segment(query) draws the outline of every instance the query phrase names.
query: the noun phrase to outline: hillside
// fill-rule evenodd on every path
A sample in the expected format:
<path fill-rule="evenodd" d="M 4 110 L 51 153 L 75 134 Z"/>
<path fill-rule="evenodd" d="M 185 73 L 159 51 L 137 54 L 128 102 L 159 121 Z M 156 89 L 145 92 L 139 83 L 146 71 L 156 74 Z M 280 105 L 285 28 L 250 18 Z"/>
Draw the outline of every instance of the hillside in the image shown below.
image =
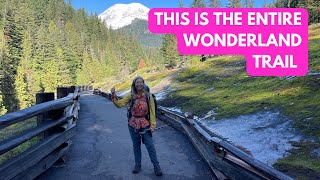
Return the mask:
<path fill-rule="evenodd" d="M 175 80 L 167 99 L 161 102 L 163 104 L 181 108 L 183 112 L 190 111 L 201 117 L 205 116 L 206 112 L 214 110 L 216 114 L 215 119 L 230 118 L 253 113 L 277 110 L 281 112 L 283 116 L 290 117 L 293 121 L 293 127 L 297 128 L 309 141 L 291 143 L 297 148 L 289 152 L 289 156 L 278 161 L 274 166 L 290 175 L 298 178 L 313 177 L 320 177 L 320 117 L 320 51 L 320 24 L 309 26 L 309 75 L 302 77 L 251 77 L 246 74 L 245 61 L 242 56 L 220 56 L 209 59 L 203 63 L 198 63 L 185 69 Z"/>
<path fill-rule="evenodd" d="M 142 46 L 147 47 L 160 47 L 162 42 L 162 35 L 160 34 L 152 34 L 148 29 L 148 23 L 146 20 L 136 19 L 131 23 L 131 24 L 122 28 L 121 28 L 117 30 L 127 34 L 138 40 Z"/>

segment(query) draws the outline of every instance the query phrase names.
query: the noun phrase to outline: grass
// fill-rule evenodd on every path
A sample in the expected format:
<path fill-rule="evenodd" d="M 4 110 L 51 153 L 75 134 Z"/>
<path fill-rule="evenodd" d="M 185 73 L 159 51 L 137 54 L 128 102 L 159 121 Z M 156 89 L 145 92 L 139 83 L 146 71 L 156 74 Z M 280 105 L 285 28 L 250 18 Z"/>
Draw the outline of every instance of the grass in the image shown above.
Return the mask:
<path fill-rule="evenodd" d="M 22 122 L 14 124 L 10 126 L 0 130 L 0 142 L 1 142 L 9 138 L 17 135 L 28 129 L 35 127 L 37 124 L 36 117 L 32 118 Z M 18 146 L 11 150 L 0 156 L 0 164 L 1 164 L 11 158 L 24 151 L 33 145 L 37 143 L 40 139 L 38 136 L 35 137 Z"/>
<path fill-rule="evenodd" d="M 294 176 L 298 179 L 319 179 L 320 175 L 320 167 L 319 158 L 315 157 L 314 156 L 312 150 L 320 148 L 320 145 L 316 143 L 308 142 L 292 142 L 292 145 L 296 147 L 290 151 L 291 155 L 278 161 L 274 166 L 280 170 L 284 171 L 288 171 L 289 173 L 294 172 Z"/>
<path fill-rule="evenodd" d="M 245 61 L 243 57 L 239 56 L 219 56 L 207 60 L 206 62 L 188 67 L 176 78 L 175 83 L 179 85 L 169 95 L 170 98 L 160 102 L 163 104 L 181 107 L 183 111 L 194 112 L 197 116 L 202 116 L 210 110 L 215 109 L 218 114 L 216 119 L 227 118 L 256 112 L 264 110 L 271 110 L 278 109 L 285 115 L 294 120 L 294 127 L 298 128 L 305 136 L 309 136 L 315 139 L 315 143 L 295 143 L 297 149 L 293 150 L 290 156 L 279 161 L 275 166 L 285 172 L 299 179 L 303 179 L 301 174 L 311 172 L 320 178 L 320 160 L 315 160 L 310 157 L 309 152 L 315 149 L 319 145 L 320 139 L 320 76 L 316 75 L 300 77 L 251 77 L 247 75 L 245 67 Z M 309 70 L 312 72 L 320 72 L 320 24 L 309 26 Z"/>
<path fill-rule="evenodd" d="M 120 79 L 116 77 L 112 77 L 106 81 L 109 83 L 98 83 L 94 84 L 94 88 L 101 88 L 104 92 L 109 91 L 111 87 L 115 86 L 116 91 L 122 91 L 130 89 L 132 81 L 136 75 L 143 77 L 148 86 L 151 87 L 157 84 L 163 79 L 174 72 L 176 70 L 168 70 L 156 71 L 152 70 L 155 68 L 144 68 L 136 71 L 127 77 L 123 77 L 125 78 L 118 80 Z"/>

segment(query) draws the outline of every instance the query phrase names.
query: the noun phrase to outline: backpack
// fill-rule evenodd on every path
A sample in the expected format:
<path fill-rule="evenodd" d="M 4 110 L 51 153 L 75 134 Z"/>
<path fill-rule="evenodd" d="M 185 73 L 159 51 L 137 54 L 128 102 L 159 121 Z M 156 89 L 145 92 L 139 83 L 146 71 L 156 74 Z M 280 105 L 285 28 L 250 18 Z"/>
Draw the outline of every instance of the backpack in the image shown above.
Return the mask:
<path fill-rule="evenodd" d="M 154 101 L 155 109 L 155 113 L 157 113 L 158 106 L 157 103 L 155 95 L 149 92 L 146 92 L 146 101 L 148 105 L 149 112 L 146 116 L 146 118 L 149 122 L 150 118 L 150 107 L 149 103 L 150 99 L 150 93 L 152 96 Z M 127 116 L 129 120 L 132 116 L 131 111 L 132 105 L 133 107 L 134 101 L 132 97 L 131 98 L 131 102 L 127 110 Z"/>

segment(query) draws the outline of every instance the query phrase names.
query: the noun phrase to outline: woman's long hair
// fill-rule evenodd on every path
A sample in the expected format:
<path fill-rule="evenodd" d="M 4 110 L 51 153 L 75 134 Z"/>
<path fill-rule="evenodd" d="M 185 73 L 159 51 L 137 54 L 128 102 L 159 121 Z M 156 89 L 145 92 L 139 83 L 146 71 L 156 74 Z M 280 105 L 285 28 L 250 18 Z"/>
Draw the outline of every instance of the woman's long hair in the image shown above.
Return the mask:
<path fill-rule="evenodd" d="M 140 76 L 136 76 L 133 81 L 131 87 L 131 89 L 132 97 L 135 98 L 137 94 L 137 91 L 135 87 L 135 82 L 139 79 L 140 79 L 144 82 L 142 83 L 145 83 L 143 78 Z"/>

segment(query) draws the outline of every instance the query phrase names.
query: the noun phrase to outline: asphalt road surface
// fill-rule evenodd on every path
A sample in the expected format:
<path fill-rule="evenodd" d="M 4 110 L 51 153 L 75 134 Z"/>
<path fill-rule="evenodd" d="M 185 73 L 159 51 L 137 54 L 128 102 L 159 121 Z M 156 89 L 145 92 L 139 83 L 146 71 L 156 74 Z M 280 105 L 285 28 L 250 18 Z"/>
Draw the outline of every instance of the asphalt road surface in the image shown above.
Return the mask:
<path fill-rule="evenodd" d="M 77 133 L 72 139 L 72 144 L 70 149 L 66 156 L 66 160 L 63 164 L 55 165 L 35 179 L 44 180 L 78 180 L 85 179 L 94 180 L 99 179 L 103 180 L 134 179 L 179 179 L 183 180 L 194 179 L 199 179 L 203 180 L 210 179 L 214 179 L 210 169 L 197 152 L 187 137 L 187 136 L 169 126 L 156 131 L 154 135 L 154 140 L 159 162 L 163 172 L 163 177 L 156 177 L 146 149 L 142 144 L 142 171 L 138 174 L 132 174 L 131 171 L 134 165 L 134 159 L 132 143 L 129 133 L 127 124 L 126 111 L 125 107 L 120 109 L 116 108 L 113 103 L 105 98 L 95 95 L 90 92 L 83 92 L 80 99 L 81 108 L 77 125 Z M 164 125 L 162 121 L 157 121 L 157 127 Z"/>

